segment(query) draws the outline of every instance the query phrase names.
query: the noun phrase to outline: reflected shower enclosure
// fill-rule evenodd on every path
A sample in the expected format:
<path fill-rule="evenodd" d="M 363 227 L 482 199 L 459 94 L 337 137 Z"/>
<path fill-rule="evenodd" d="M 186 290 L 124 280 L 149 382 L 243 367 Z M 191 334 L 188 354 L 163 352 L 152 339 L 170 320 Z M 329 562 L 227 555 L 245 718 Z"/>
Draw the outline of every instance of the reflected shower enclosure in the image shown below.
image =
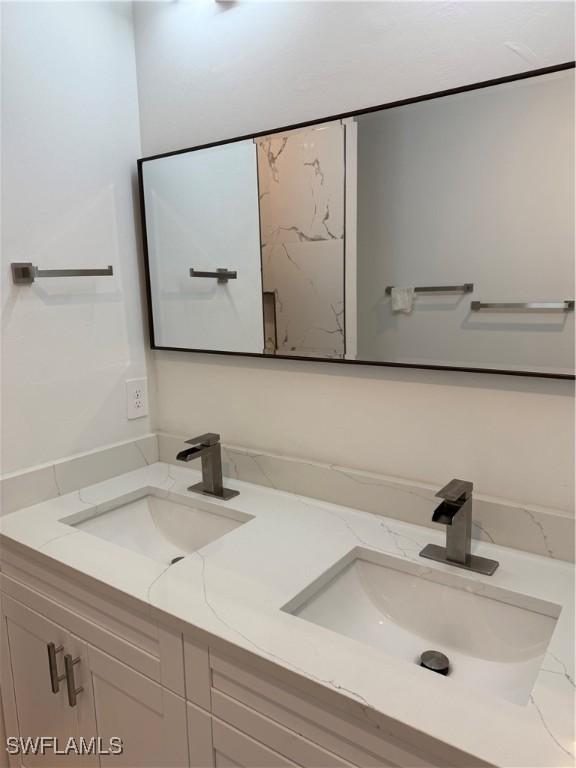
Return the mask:
<path fill-rule="evenodd" d="M 339 123 L 257 138 L 263 289 L 272 298 L 265 306 L 265 352 L 340 358 L 345 354 L 344 249 L 344 199 L 345 195 L 344 126 Z"/>

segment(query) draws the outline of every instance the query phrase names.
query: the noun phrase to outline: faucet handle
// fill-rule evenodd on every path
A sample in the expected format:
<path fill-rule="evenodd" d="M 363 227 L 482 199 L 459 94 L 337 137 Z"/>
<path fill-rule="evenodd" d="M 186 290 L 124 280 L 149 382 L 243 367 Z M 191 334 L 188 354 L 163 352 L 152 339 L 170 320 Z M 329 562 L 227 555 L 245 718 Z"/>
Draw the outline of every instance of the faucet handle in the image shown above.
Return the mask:
<path fill-rule="evenodd" d="M 434 495 L 451 503 L 455 503 L 461 500 L 465 500 L 472 495 L 473 487 L 473 483 L 469 481 L 465 481 L 458 479 L 453 479 Z"/>
<path fill-rule="evenodd" d="M 220 435 L 216 433 L 206 433 L 199 436 L 190 439 L 186 441 L 185 440 L 186 444 L 194 445 L 200 445 L 205 447 L 217 445 L 220 441 Z"/>

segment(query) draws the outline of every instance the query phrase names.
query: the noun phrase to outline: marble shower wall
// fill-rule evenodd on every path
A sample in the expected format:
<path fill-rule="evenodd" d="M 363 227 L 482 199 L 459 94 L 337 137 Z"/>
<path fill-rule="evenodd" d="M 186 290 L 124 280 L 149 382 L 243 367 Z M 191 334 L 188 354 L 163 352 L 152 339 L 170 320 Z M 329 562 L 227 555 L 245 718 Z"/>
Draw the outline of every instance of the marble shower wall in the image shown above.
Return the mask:
<path fill-rule="evenodd" d="M 340 122 L 257 139 L 262 252 L 263 290 L 273 295 L 276 319 L 276 338 L 266 323 L 266 350 L 280 353 L 328 357 L 343 357 L 345 350 L 344 321 L 344 126 Z"/>

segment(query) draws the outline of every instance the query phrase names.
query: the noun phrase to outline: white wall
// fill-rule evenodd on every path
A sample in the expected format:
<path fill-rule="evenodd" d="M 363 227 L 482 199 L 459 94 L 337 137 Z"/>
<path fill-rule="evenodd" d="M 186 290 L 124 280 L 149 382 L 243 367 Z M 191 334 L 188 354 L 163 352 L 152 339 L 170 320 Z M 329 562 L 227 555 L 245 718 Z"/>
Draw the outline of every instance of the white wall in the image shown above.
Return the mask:
<path fill-rule="evenodd" d="M 135 13 L 141 128 L 145 155 L 287 124 L 572 59 L 572 5 L 552 2 L 473 3 L 238 3 L 220 6 L 214 3 L 151 3 L 141 3 Z M 161 353 L 155 355 L 159 391 L 158 423 L 164 430 L 194 434 L 208 429 L 222 432 L 227 442 L 440 483 L 456 475 L 473 479 L 480 492 L 570 510 L 574 465 L 572 387 L 566 382 L 355 367 L 327 363 L 319 364 Z"/>
<path fill-rule="evenodd" d="M 3 472 L 8 472 L 149 432 L 149 418 L 126 421 L 124 379 L 147 373 L 132 187 L 136 158 L 140 153 L 131 5 L 124 3 L 14 3 L 3 3 L 2 118 L 3 190 L 2 321 L 4 330 L 2 360 Z M 30 286 L 13 286 L 9 266 L 12 261 L 30 261 L 43 268 L 114 266 L 114 277 L 43 279 Z"/>

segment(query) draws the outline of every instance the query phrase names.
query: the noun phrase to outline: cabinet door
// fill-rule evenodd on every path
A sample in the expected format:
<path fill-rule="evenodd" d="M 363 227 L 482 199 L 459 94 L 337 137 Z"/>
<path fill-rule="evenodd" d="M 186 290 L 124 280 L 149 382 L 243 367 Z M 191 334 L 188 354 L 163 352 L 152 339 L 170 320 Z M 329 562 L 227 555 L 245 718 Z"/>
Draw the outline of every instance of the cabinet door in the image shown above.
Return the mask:
<path fill-rule="evenodd" d="M 4 693 L 9 686 L 10 697 L 5 696 L 5 708 L 11 707 L 7 737 L 18 736 L 22 739 L 30 738 L 31 742 L 39 737 L 54 737 L 57 741 L 57 749 L 64 750 L 71 736 L 78 741 L 83 731 L 78 711 L 69 706 L 65 679 L 60 681 L 57 694 L 52 691 L 48 650 L 48 643 L 54 643 L 56 649 L 61 648 L 55 655 L 56 670 L 58 675 L 64 675 L 64 655 L 69 644 L 69 634 L 62 628 L 10 598 L 3 596 L 2 605 L 2 625 L 4 652 L 2 688 Z M 52 766 L 60 768 L 65 761 L 66 766 L 84 766 L 94 764 L 94 756 L 79 756 L 72 751 L 64 755 L 55 754 L 52 746 L 47 746 L 45 754 L 36 753 L 32 747 L 27 755 L 21 753 L 12 759 L 12 764 L 26 766 Z M 93 723 L 84 723 L 89 729 Z"/>
<path fill-rule="evenodd" d="M 124 751 L 120 754 L 100 754 L 100 765 L 105 766 L 124 766 L 132 768 L 181 768 L 189 766 L 185 700 L 115 659 L 87 644 L 83 644 L 85 653 L 75 644 L 83 642 L 74 638 L 73 645 L 76 655 L 85 658 L 86 668 L 82 672 L 81 685 L 90 688 L 101 743 L 105 748 L 113 737 L 121 738 Z M 89 697 L 86 701 L 82 706 L 89 706 Z"/>

